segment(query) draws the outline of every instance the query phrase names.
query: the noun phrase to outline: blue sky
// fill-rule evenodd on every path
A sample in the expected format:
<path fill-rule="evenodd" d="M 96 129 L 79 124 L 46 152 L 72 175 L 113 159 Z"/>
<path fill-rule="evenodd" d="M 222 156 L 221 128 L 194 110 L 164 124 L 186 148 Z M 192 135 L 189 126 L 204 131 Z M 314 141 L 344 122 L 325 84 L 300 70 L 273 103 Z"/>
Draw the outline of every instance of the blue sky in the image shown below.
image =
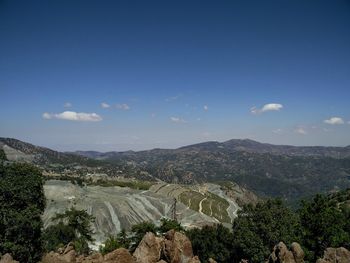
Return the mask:
<path fill-rule="evenodd" d="M 279 0 L 275 1 L 0 1 L 0 136 L 16 138 L 60 150 L 137 150 L 157 147 L 171 148 L 209 140 L 223 141 L 234 138 L 247 138 L 276 144 L 345 146 L 350 144 L 350 1 L 315 1 Z"/>

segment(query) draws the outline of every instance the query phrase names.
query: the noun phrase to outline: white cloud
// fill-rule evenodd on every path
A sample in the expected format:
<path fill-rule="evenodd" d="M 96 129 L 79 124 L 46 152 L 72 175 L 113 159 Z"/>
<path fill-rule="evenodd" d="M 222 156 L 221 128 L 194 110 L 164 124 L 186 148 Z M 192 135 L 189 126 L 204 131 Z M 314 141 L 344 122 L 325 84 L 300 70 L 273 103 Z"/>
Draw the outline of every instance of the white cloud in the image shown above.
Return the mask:
<path fill-rule="evenodd" d="M 73 106 L 72 103 L 68 102 L 65 102 L 63 106 L 66 108 L 71 108 Z"/>
<path fill-rule="evenodd" d="M 205 106 L 203 107 L 205 111 L 209 111 L 207 110 L 209 109 L 207 105 L 203 105 Z"/>
<path fill-rule="evenodd" d="M 329 119 L 324 120 L 324 123 L 332 125 L 339 125 L 344 124 L 344 120 L 342 118 L 338 117 L 332 117 Z"/>
<path fill-rule="evenodd" d="M 102 119 L 102 117 L 95 113 L 82 113 L 84 112 L 79 113 L 71 111 L 63 111 L 65 112 L 54 114 L 56 113 L 46 113 L 48 112 L 43 113 L 42 117 L 45 119 L 57 119 L 73 121 L 88 121 L 92 122 L 101 121 Z"/>
<path fill-rule="evenodd" d="M 307 132 L 303 127 L 299 127 L 295 129 L 295 133 L 301 134 L 302 135 L 306 135 L 307 133 Z"/>
<path fill-rule="evenodd" d="M 179 117 L 170 117 L 170 119 L 172 122 L 179 123 L 185 123 L 188 122 L 183 119 Z"/>
<path fill-rule="evenodd" d="M 52 114 L 50 114 L 46 112 L 42 114 L 42 117 L 45 119 L 51 119 L 52 118 L 51 115 Z"/>
<path fill-rule="evenodd" d="M 102 108 L 106 109 L 111 107 L 108 103 L 102 102 L 101 105 Z"/>
<path fill-rule="evenodd" d="M 270 104 L 266 104 L 261 108 L 260 109 L 255 107 L 255 106 L 250 109 L 251 113 L 256 114 L 263 113 L 269 111 L 278 111 L 282 109 L 283 107 L 283 105 L 278 103 L 268 103 Z"/>
<path fill-rule="evenodd" d="M 272 131 L 272 132 L 276 134 L 278 134 L 282 133 L 282 129 L 279 128 Z"/>
<path fill-rule="evenodd" d="M 130 110 L 130 106 L 129 105 L 124 103 L 125 104 L 116 104 L 116 108 L 120 110 Z"/>

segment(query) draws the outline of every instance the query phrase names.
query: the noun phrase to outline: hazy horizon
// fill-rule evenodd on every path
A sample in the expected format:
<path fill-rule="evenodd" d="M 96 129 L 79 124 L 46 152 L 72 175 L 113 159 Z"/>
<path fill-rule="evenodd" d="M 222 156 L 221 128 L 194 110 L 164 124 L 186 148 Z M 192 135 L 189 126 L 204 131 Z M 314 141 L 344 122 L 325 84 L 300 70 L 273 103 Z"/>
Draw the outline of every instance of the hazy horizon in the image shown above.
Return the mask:
<path fill-rule="evenodd" d="M 247 138 L 266 143 L 304 146 L 346 146 L 350 144 L 350 3 L 346 1 L 224 1 L 217 3 L 209 1 L 146 1 L 127 2 L 115 1 L 15 1 L 0 1 L 0 91 L 1 97 L 0 136 L 13 138 L 62 151 L 81 150 L 115 151 L 173 148 L 206 141 L 225 141 L 234 138 Z"/>

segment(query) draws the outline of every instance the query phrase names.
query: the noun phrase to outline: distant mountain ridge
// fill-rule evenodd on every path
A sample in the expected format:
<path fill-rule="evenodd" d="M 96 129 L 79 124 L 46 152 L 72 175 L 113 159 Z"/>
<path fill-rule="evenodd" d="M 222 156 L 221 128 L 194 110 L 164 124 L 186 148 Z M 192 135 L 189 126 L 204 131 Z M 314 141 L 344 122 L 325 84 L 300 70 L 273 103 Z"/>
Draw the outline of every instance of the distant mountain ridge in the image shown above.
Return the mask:
<path fill-rule="evenodd" d="M 204 150 L 215 151 L 219 148 L 223 149 L 224 148 L 228 151 L 242 151 L 254 153 L 268 153 L 278 155 L 303 156 L 331 157 L 334 158 L 346 158 L 350 157 L 350 145 L 345 147 L 327 146 L 303 146 L 281 145 L 277 145 L 266 143 L 262 143 L 248 139 L 232 139 L 224 142 L 210 141 L 181 147 L 176 149 L 155 149 L 140 151 L 111 151 L 107 152 L 89 151 L 82 151 L 70 152 L 72 153 L 87 157 L 103 159 L 104 158 L 113 158 L 113 156 L 131 156 L 139 153 L 154 152 L 163 152 L 187 150 L 200 151 Z"/>
<path fill-rule="evenodd" d="M 31 157 L 34 163 L 41 164 L 60 163 L 61 167 L 58 171 L 66 170 L 67 164 L 84 165 L 84 170 L 78 174 L 86 174 L 85 166 L 95 166 L 91 172 L 105 173 L 110 176 L 123 176 L 141 179 L 145 178 L 172 183 L 192 184 L 208 182 L 232 181 L 260 195 L 284 198 L 288 200 L 294 200 L 321 192 L 330 192 L 350 187 L 350 147 L 329 147 L 309 146 L 303 147 L 265 144 L 249 140 L 231 140 L 224 142 L 206 142 L 187 146 L 176 149 L 157 149 L 142 151 L 112 152 L 102 153 L 94 151 L 81 151 L 73 153 L 60 153 L 46 148 L 38 147 L 13 139 L 0 138 L 0 148 L 3 148 L 7 155 L 12 152 L 12 158 L 26 151 L 26 157 Z"/>

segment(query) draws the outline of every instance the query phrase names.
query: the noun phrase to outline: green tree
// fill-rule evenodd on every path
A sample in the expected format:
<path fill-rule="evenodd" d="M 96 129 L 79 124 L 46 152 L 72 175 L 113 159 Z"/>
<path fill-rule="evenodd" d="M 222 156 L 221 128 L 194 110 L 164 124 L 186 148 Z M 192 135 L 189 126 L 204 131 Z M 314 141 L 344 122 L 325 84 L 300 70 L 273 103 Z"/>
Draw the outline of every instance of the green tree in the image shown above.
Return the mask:
<path fill-rule="evenodd" d="M 331 200 L 327 197 L 322 195 L 317 195 L 310 201 L 301 201 L 301 207 L 298 211 L 302 227 L 303 239 L 303 244 L 307 249 L 307 259 L 314 262 L 317 258 L 322 256 L 324 250 L 328 247 L 333 247 L 346 246 L 350 243 L 349 222 L 350 221 L 349 212 L 347 209 L 342 210 L 338 205 L 337 200 Z"/>
<path fill-rule="evenodd" d="M 0 149 L 0 163 L 2 163 L 2 162 L 7 160 L 6 154 L 5 153 L 3 149 Z"/>
<path fill-rule="evenodd" d="M 255 206 L 251 205 L 244 206 L 242 210 L 238 212 L 238 217 L 234 220 L 233 227 L 233 232 L 235 256 L 238 261 L 243 258 L 250 260 L 252 262 L 261 262 L 267 258 L 273 248 L 278 242 L 282 241 L 288 245 L 295 241 L 299 241 L 300 226 L 298 218 L 296 214 L 284 205 L 282 201 L 278 199 L 274 199 L 259 203 Z"/>
<path fill-rule="evenodd" d="M 42 237 L 41 233 L 42 223 L 41 216 L 45 207 L 45 200 L 43 188 L 43 179 L 40 170 L 33 166 L 28 164 L 13 164 L 5 167 L 0 164 L 0 254 L 11 253 L 15 259 L 21 262 L 26 262 L 30 263 L 39 261 L 43 252 L 42 245 Z"/>
<path fill-rule="evenodd" d="M 170 219 L 166 218 L 162 218 L 161 221 L 161 223 L 157 230 L 162 234 L 163 234 L 169 231 L 170 230 L 174 229 L 175 231 L 182 232 L 184 231 L 184 229 L 181 225 L 180 223 L 175 220 Z"/>
<path fill-rule="evenodd" d="M 131 241 L 127 234 L 125 230 L 123 229 L 116 237 L 112 236 L 109 236 L 102 246 L 99 247 L 100 252 L 104 255 L 115 250 L 116 249 L 123 247 L 124 248 L 129 249 L 129 248 Z"/>
<path fill-rule="evenodd" d="M 45 243 L 45 248 L 49 250 L 58 248 L 57 247 L 72 241 L 74 243 L 76 251 L 81 254 L 85 254 L 89 252 L 88 242 L 93 242 L 94 240 L 92 236 L 93 234 L 92 225 L 94 221 L 94 217 L 88 214 L 86 210 L 78 210 L 73 207 L 63 213 L 57 213 L 55 217 L 51 220 L 59 222 L 57 224 L 49 227 L 44 231 Z"/>
<path fill-rule="evenodd" d="M 232 262 L 233 256 L 233 237 L 228 228 L 225 227 L 221 224 L 213 226 L 205 226 L 201 229 L 196 228 L 188 230 L 186 234 L 191 241 L 194 253 L 200 257 L 201 262 L 208 262 L 208 259 L 211 258 L 215 259 L 216 261 L 225 263 Z"/>
<path fill-rule="evenodd" d="M 66 225 L 62 222 L 57 223 L 59 224 L 48 226 L 43 232 L 44 247 L 45 251 L 49 252 L 50 251 L 54 251 L 60 247 L 62 247 L 70 242 L 75 239 L 75 231 L 70 226 Z"/>

